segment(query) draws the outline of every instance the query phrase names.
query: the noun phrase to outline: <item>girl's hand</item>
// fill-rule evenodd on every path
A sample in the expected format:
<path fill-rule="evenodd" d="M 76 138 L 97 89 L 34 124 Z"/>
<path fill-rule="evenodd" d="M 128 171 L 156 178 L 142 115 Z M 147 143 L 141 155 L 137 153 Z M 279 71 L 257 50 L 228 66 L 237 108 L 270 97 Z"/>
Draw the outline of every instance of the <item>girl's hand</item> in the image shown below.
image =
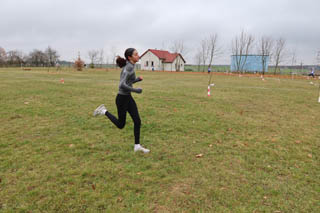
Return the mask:
<path fill-rule="evenodd" d="M 143 77 L 141 76 L 137 77 L 140 79 L 141 82 L 143 79 Z"/>

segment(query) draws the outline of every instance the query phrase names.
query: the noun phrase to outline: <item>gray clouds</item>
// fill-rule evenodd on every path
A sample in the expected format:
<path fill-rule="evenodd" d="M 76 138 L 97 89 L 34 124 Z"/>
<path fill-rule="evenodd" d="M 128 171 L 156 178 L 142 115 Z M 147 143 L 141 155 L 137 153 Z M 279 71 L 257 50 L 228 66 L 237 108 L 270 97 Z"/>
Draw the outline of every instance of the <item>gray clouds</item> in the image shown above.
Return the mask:
<path fill-rule="evenodd" d="M 257 37 L 267 35 L 276 38 L 281 36 L 287 40 L 288 49 L 295 49 L 297 53 L 297 59 L 305 63 L 314 63 L 316 51 L 320 49 L 320 28 L 316 26 L 320 21 L 320 2 L 313 0 L 271 0 L 267 1 L 247 0 L 240 1 L 232 0 L 227 1 L 209 0 L 177 0 L 173 1 L 165 0 L 125 0 L 121 1 L 99 0 L 84 1 L 84 0 L 73 1 L 51 0 L 29 0 L 25 1 L 11 0 L 2 0 L 0 9 L 2 17 L 0 24 L 0 45 L 8 50 L 17 49 L 28 52 L 34 49 L 44 49 L 49 45 L 58 50 L 62 59 L 71 60 L 76 57 L 78 50 L 86 57 L 88 50 L 104 48 L 106 53 L 113 47 L 117 48 L 119 54 L 123 53 L 125 48 L 131 46 L 137 48 L 141 53 L 149 48 L 157 48 L 168 47 L 173 40 L 183 40 L 190 51 L 186 57 L 188 62 L 192 62 L 193 54 L 204 37 L 212 33 L 218 33 L 221 44 L 224 50 L 223 56 L 219 58 L 219 63 L 229 63 L 231 44 L 231 40 L 243 29 Z"/>

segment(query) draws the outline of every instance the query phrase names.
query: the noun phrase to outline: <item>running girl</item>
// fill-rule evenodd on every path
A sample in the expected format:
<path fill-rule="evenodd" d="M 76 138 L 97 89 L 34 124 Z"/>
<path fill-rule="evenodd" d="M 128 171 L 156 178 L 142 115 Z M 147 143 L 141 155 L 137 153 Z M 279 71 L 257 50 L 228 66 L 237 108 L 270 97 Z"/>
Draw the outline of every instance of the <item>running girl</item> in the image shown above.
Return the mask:
<path fill-rule="evenodd" d="M 93 114 L 95 116 L 102 115 L 106 115 L 119 129 L 123 129 L 125 125 L 126 121 L 126 117 L 127 111 L 133 120 L 134 124 L 134 132 L 135 142 L 134 151 L 141 151 L 145 153 L 151 152 L 150 150 L 145 148 L 140 145 L 140 132 L 141 122 L 137 106 L 134 99 L 131 95 L 131 92 L 142 93 L 142 88 L 133 88 L 132 85 L 137 82 L 142 81 L 142 77 L 136 78 L 134 68 L 135 63 L 139 61 L 139 56 L 137 51 L 133 48 L 129 48 L 124 52 L 125 59 L 119 56 L 117 57 L 116 62 L 118 66 L 122 69 L 120 76 L 119 90 L 116 99 L 116 103 L 118 114 L 118 118 L 117 118 L 109 112 L 103 104 L 96 109 Z"/>

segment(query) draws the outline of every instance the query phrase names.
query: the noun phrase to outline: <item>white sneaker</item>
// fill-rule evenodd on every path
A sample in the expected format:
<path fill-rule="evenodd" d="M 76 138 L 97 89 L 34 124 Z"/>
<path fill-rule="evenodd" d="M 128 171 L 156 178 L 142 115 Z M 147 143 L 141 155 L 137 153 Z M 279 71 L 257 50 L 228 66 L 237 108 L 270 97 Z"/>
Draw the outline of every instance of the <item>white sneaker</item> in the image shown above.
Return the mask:
<path fill-rule="evenodd" d="M 136 144 L 134 147 L 134 152 L 141 151 L 145 153 L 149 153 L 150 151 L 150 150 L 143 147 L 139 144 Z"/>
<path fill-rule="evenodd" d="M 105 115 L 105 113 L 107 110 L 105 106 L 104 105 L 103 103 L 102 105 L 101 105 L 97 108 L 96 109 L 93 113 L 93 116 L 104 115 Z"/>

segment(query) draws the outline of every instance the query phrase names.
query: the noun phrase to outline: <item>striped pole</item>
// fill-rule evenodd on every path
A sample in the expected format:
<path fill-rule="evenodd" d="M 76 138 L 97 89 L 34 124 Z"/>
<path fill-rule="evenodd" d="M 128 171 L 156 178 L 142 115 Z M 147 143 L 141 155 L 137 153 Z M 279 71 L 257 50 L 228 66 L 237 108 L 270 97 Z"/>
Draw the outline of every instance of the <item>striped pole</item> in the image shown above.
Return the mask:
<path fill-rule="evenodd" d="M 211 84 L 209 84 L 208 87 L 208 96 L 211 96 L 211 87 L 212 87 L 216 84 L 213 83 Z"/>

